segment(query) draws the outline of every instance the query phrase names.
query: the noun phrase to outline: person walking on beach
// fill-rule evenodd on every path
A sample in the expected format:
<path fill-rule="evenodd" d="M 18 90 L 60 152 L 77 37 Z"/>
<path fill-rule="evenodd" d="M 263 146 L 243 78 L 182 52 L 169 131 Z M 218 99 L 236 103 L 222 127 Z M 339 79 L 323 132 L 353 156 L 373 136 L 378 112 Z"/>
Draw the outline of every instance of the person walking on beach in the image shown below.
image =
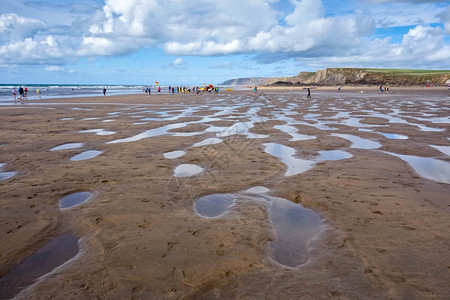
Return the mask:
<path fill-rule="evenodd" d="M 12 93 L 12 98 L 15 102 L 16 98 L 17 92 L 15 88 L 13 88 Z"/>
<path fill-rule="evenodd" d="M 311 97 L 311 95 L 310 88 L 307 88 L 307 99 L 310 99 Z"/>
<path fill-rule="evenodd" d="M 106 96 L 106 87 L 103 87 L 103 95 Z"/>
<path fill-rule="evenodd" d="M 257 89 L 256 85 L 253 89 L 253 96 L 256 96 L 257 94 Z"/>
<path fill-rule="evenodd" d="M 19 87 L 19 91 L 18 89 L 19 95 L 19 99 L 20 101 L 23 97 L 23 93 L 24 93 L 23 87 Z"/>

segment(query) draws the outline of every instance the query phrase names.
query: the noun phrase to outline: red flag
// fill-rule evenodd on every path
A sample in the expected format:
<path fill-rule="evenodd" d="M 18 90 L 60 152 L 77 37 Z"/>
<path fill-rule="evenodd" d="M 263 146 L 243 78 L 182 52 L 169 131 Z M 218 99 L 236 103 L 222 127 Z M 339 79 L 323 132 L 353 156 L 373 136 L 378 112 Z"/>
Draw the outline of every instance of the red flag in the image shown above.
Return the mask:
<path fill-rule="evenodd" d="M 155 83 L 157 86 L 159 84 L 156 80 Z"/>

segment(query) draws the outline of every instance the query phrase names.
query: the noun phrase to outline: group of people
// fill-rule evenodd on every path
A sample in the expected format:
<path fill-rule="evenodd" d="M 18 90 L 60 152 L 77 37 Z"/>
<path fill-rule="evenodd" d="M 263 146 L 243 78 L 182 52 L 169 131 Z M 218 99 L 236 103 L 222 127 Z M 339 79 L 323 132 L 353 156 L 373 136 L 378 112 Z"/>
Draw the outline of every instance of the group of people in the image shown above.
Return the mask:
<path fill-rule="evenodd" d="M 24 87 L 20 86 L 17 91 L 16 88 L 13 88 L 12 91 L 12 98 L 14 101 L 17 100 L 27 100 L 28 98 L 28 93 L 29 91 L 27 87 Z M 37 100 L 41 98 L 41 92 L 39 89 L 35 89 L 37 90 L 34 90 L 34 94 Z"/>
<path fill-rule="evenodd" d="M 385 86 L 384 88 L 382 85 L 379 87 L 379 92 L 383 92 L 384 91 L 389 92 L 389 88 Z"/>
<path fill-rule="evenodd" d="M 176 87 L 172 86 L 168 86 L 168 90 L 169 94 L 182 93 L 189 93 L 193 92 L 198 94 L 201 92 L 206 91 L 211 93 L 213 91 L 217 93 L 220 91 L 219 87 L 208 86 L 204 87 L 194 87 L 190 88 L 181 86 Z M 151 95 L 152 91 L 152 87 L 150 85 L 148 86 L 143 87 L 143 93 L 148 94 L 146 95 Z M 162 91 L 161 86 L 154 87 L 157 91 L 159 93 Z"/>

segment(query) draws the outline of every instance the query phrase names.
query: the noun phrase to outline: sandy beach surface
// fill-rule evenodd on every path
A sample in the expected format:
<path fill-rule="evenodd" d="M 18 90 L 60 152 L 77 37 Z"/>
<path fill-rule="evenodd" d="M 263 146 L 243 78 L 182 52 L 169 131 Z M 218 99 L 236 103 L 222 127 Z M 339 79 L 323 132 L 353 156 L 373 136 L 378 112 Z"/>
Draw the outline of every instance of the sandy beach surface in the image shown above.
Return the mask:
<path fill-rule="evenodd" d="M 450 92 L 445 88 L 391 88 L 390 93 L 379 93 L 376 87 L 343 87 L 341 91 L 334 89 L 312 89 L 312 99 L 307 99 L 304 89 L 260 88 L 255 98 L 250 91 L 222 91 L 218 94 L 140 95 L 34 100 L 0 106 L 0 239 L 0 277 L 1 299 L 16 296 L 20 299 L 293 299 L 448 299 L 450 276 Z M 285 214 L 302 207 L 316 213 L 323 223 L 320 232 L 305 238 L 306 248 L 301 265 L 286 265 L 274 257 L 270 245 L 282 236 L 274 226 L 272 205 L 284 199 L 293 205 Z M 8 277 L 22 262 L 57 238 L 71 235 L 78 238 L 79 249 L 74 257 L 28 286 L 15 287 L 16 281 Z M 219 217 L 204 217 L 195 210 L 196 199 L 214 194 L 229 194 L 234 201 Z M 67 208 L 60 208 L 60 199 L 78 192 L 88 192 L 92 195 L 86 202 Z M 286 234 L 302 233 L 302 227 L 288 220 Z M 299 249 L 283 247 L 282 256 L 296 256 Z M 44 264 L 55 259 L 51 256 L 37 259 Z M 73 158 L 82 153 L 96 157 Z M 72 143 L 61 150 L 53 148 Z"/>

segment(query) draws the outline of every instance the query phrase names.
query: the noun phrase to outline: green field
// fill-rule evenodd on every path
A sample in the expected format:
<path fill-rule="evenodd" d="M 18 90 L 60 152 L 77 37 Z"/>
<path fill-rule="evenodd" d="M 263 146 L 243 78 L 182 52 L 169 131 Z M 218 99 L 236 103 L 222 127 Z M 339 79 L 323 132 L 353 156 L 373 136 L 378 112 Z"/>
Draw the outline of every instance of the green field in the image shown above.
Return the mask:
<path fill-rule="evenodd" d="M 367 72 L 382 73 L 391 73 L 407 75 L 418 75 L 435 74 L 450 73 L 450 70 L 425 70 L 405 69 L 362 69 Z"/>

